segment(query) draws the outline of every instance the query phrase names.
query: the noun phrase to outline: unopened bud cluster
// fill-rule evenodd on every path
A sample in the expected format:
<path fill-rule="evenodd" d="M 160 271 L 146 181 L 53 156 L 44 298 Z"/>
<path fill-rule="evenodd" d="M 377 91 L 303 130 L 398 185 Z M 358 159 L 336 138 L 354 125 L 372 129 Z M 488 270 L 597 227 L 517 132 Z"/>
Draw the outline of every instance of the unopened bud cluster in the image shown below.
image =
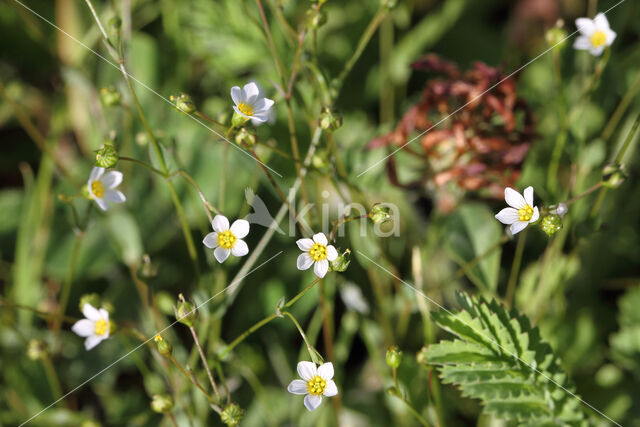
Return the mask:
<path fill-rule="evenodd" d="M 244 414 L 244 412 L 240 406 L 235 403 L 230 403 L 226 405 L 221 414 L 221 418 L 222 422 L 231 427 L 239 425 L 240 422 Z"/>

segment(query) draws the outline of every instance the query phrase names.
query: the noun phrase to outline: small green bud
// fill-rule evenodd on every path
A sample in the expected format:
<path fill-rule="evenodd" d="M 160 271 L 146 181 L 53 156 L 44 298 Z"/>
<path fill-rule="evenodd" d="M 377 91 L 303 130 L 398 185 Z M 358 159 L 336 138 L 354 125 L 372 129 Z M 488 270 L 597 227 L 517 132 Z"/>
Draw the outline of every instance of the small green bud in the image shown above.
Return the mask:
<path fill-rule="evenodd" d="M 220 415 L 222 422 L 231 427 L 239 425 L 240 421 L 245 413 L 241 407 L 235 403 L 228 403 L 225 407 Z"/>
<path fill-rule="evenodd" d="M 603 168 L 603 172 L 602 185 L 608 188 L 617 188 L 623 183 L 626 178 L 626 174 L 622 168 L 622 165 L 616 164 L 608 164 Z"/>
<path fill-rule="evenodd" d="M 416 354 L 416 360 L 419 364 L 424 365 L 428 365 L 427 352 L 427 347 L 423 346 L 420 351 Z"/>
<path fill-rule="evenodd" d="M 549 236 L 553 235 L 562 229 L 563 226 L 562 219 L 559 215 L 551 214 L 544 217 L 541 222 L 541 227 L 544 232 Z"/>
<path fill-rule="evenodd" d="M 315 6 L 307 11 L 307 23 L 308 27 L 315 29 L 319 28 L 327 22 L 327 18 L 326 13 L 322 10 L 318 10 Z"/>
<path fill-rule="evenodd" d="M 113 86 L 103 87 L 100 91 L 100 95 L 102 102 L 105 106 L 116 106 L 120 104 L 121 100 L 121 95 L 119 91 Z"/>
<path fill-rule="evenodd" d="M 47 344 L 43 340 L 37 339 L 31 339 L 28 344 L 27 353 L 28 357 L 33 360 L 38 360 L 45 359 L 48 355 L 48 348 Z"/>
<path fill-rule="evenodd" d="M 319 123 L 320 127 L 324 130 L 331 133 L 338 129 L 342 126 L 343 120 L 341 115 L 336 111 L 332 111 L 326 107 L 320 116 Z"/>
<path fill-rule="evenodd" d="M 548 30 L 545 34 L 545 39 L 547 43 L 550 47 L 555 47 L 559 49 L 564 49 L 568 43 L 566 41 L 568 36 L 567 31 L 563 28 L 564 24 L 563 20 L 559 20 L 556 25 L 556 26 Z"/>
<path fill-rule="evenodd" d="M 345 272 L 351 262 L 350 257 L 351 251 L 347 248 L 342 254 L 337 257 L 334 261 L 330 262 L 330 266 L 332 271 L 341 272 Z"/>
<path fill-rule="evenodd" d="M 330 165 L 327 158 L 327 154 L 324 150 L 319 150 L 313 155 L 311 159 L 311 164 L 313 168 L 320 172 L 324 172 L 328 171 Z"/>
<path fill-rule="evenodd" d="M 116 17 L 111 18 L 108 22 L 109 27 L 112 31 L 113 32 L 117 34 L 119 33 L 121 28 L 122 22 L 120 18 L 116 16 Z"/>
<path fill-rule="evenodd" d="M 397 4 L 397 0 L 382 0 L 382 6 L 389 10 L 394 9 Z"/>
<path fill-rule="evenodd" d="M 183 93 L 176 97 L 172 95 L 170 98 L 171 101 L 174 102 L 175 108 L 184 113 L 189 115 L 195 112 L 196 108 L 195 104 L 190 96 Z"/>
<path fill-rule="evenodd" d="M 398 389 L 395 387 L 390 387 L 385 390 L 387 394 L 402 398 L 402 396 Z"/>
<path fill-rule="evenodd" d="M 110 168 L 115 166 L 119 159 L 119 154 L 117 149 L 115 145 L 112 141 L 106 141 L 101 148 L 95 151 L 96 155 L 96 159 L 95 166 L 106 168 Z"/>
<path fill-rule="evenodd" d="M 158 394 L 154 395 L 150 404 L 152 410 L 158 413 L 168 413 L 172 411 L 173 405 L 173 399 L 168 395 L 161 395 Z"/>
<path fill-rule="evenodd" d="M 101 306 L 99 307 L 105 310 L 110 314 L 112 314 L 115 312 L 115 308 L 113 304 L 109 301 L 103 300 Z"/>
<path fill-rule="evenodd" d="M 396 369 L 399 367 L 402 361 L 402 352 L 397 346 L 393 345 L 387 350 L 386 355 L 386 364 L 390 367 Z"/>
<path fill-rule="evenodd" d="M 172 351 L 172 347 L 170 343 L 166 340 L 159 334 L 158 334 L 153 338 L 156 343 L 159 353 L 165 356 L 171 355 Z"/>
<path fill-rule="evenodd" d="M 176 320 L 181 323 L 189 327 L 193 327 L 193 322 L 197 316 L 197 312 L 193 304 L 190 303 L 185 300 L 183 295 L 179 293 L 179 298 L 178 305 L 177 309 L 174 309 L 175 313 Z"/>
<path fill-rule="evenodd" d="M 376 224 L 382 224 L 387 222 L 391 220 L 392 218 L 390 214 L 390 208 L 386 207 L 381 204 L 375 204 L 372 208 L 368 215 L 371 220 Z"/>
<path fill-rule="evenodd" d="M 235 141 L 238 145 L 247 147 L 251 147 L 255 145 L 256 141 L 256 137 L 255 133 L 251 131 L 244 127 L 243 127 L 235 134 Z"/>
<path fill-rule="evenodd" d="M 85 294 L 80 297 L 79 304 L 79 309 L 82 313 L 83 308 L 85 304 L 89 304 L 94 307 L 97 308 L 101 306 L 101 299 L 99 295 L 95 293 L 88 293 L 90 294 Z"/>
<path fill-rule="evenodd" d="M 150 140 L 146 132 L 138 132 L 135 137 L 136 144 L 141 147 L 145 147 L 149 144 Z"/>
<path fill-rule="evenodd" d="M 234 113 L 232 117 L 232 126 L 236 128 L 239 128 L 243 126 L 249 119 L 246 117 L 234 111 Z"/>

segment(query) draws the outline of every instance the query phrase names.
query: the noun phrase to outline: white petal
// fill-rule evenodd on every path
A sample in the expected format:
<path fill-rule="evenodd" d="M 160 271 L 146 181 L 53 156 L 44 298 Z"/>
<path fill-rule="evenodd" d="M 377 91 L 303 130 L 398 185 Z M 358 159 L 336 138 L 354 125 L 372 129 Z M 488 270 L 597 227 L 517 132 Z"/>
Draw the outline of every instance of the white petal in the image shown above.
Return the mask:
<path fill-rule="evenodd" d="M 314 378 L 317 374 L 317 369 L 315 363 L 307 361 L 300 361 L 297 365 L 297 371 L 299 375 L 303 380 L 308 381 Z"/>
<path fill-rule="evenodd" d="M 321 396 L 309 394 L 305 396 L 304 400 L 304 404 L 306 408 L 310 411 L 314 410 L 321 404 L 322 400 Z"/>
<path fill-rule="evenodd" d="M 338 390 L 336 385 L 334 381 L 330 380 L 326 382 L 326 387 L 323 393 L 324 396 L 330 397 L 334 396 L 338 394 Z"/>
<path fill-rule="evenodd" d="M 236 238 L 241 239 L 247 236 L 249 232 L 250 227 L 249 222 L 243 219 L 238 219 L 231 225 L 230 230 Z"/>
<path fill-rule="evenodd" d="M 214 232 L 212 232 L 207 234 L 203 240 L 203 244 L 207 247 L 213 249 L 214 249 L 219 246 L 218 245 L 218 233 Z"/>
<path fill-rule="evenodd" d="M 126 201 L 126 198 L 123 193 L 117 190 L 107 190 L 104 195 L 104 200 L 114 203 L 122 203 Z"/>
<path fill-rule="evenodd" d="M 213 220 L 212 222 L 212 226 L 213 230 L 219 233 L 222 232 L 229 230 L 229 222 L 227 218 L 225 216 L 221 215 L 216 215 Z"/>
<path fill-rule="evenodd" d="M 123 179 L 123 174 L 118 171 L 110 171 L 106 173 L 100 180 L 103 185 L 107 188 L 112 189 L 120 185 Z"/>
<path fill-rule="evenodd" d="M 94 167 L 92 170 L 90 175 L 89 182 L 97 180 L 104 174 L 105 168 L 99 167 Z"/>
<path fill-rule="evenodd" d="M 242 240 L 238 239 L 234 244 L 234 245 L 231 250 L 231 252 L 234 256 L 239 257 L 247 255 L 249 251 L 249 249 L 246 243 Z"/>
<path fill-rule="evenodd" d="M 93 335 L 88 337 L 85 341 L 85 347 L 87 351 L 90 350 L 99 344 L 104 338 L 102 336 L 94 335 Z"/>
<path fill-rule="evenodd" d="M 108 210 L 109 206 L 107 202 L 104 199 L 94 198 L 95 201 L 101 210 L 106 211 Z"/>
<path fill-rule="evenodd" d="M 529 222 L 525 222 L 519 221 L 510 225 L 510 230 L 513 236 L 514 235 L 518 233 L 526 228 Z"/>
<path fill-rule="evenodd" d="M 593 22 L 598 30 L 602 31 L 610 29 L 610 25 L 604 13 L 598 13 L 595 17 L 593 21 Z"/>
<path fill-rule="evenodd" d="M 609 46 L 613 43 L 617 36 L 617 34 L 613 31 L 609 29 L 604 31 L 606 36 L 606 45 Z"/>
<path fill-rule="evenodd" d="M 229 249 L 225 249 L 221 247 L 217 247 L 214 251 L 214 256 L 219 263 L 223 263 L 229 256 L 231 252 Z"/>
<path fill-rule="evenodd" d="M 328 261 L 333 261 L 338 257 L 338 253 L 334 246 L 332 245 L 328 245 L 327 248 L 327 257 Z"/>
<path fill-rule="evenodd" d="M 254 105 L 254 111 L 257 113 L 265 113 L 274 105 L 274 101 L 270 99 L 266 98 L 262 98 L 257 101 Z"/>
<path fill-rule="evenodd" d="M 246 84 L 243 89 L 244 95 L 247 102 L 248 103 L 253 105 L 258 97 L 260 92 L 258 87 L 256 83 L 255 82 L 251 82 L 247 84 Z"/>
<path fill-rule="evenodd" d="M 594 21 L 588 18 L 578 18 L 575 22 L 577 28 L 580 32 L 581 33 L 587 36 L 591 36 L 595 30 L 595 25 Z"/>
<path fill-rule="evenodd" d="M 590 49 L 590 53 L 594 56 L 600 56 L 604 52 L 605 46 L 601 46 L 599 47 L 592 47 L 594 48 Z"/>
<path fill-rule="evenodd" d="M 83 319 L 76 322 L 71 328 L 73 332 L 82 337 L 87 337 L 94 334 L 95 328 L 94 322 L 88 319 Z"/>
<path fill-rule="evenodd" d="M 325 276 L 328 270 L 329 264 L 327 260 L 328 259 L 322 259 L 324 260 L 317 261 L 314 266 L 314 273 L 315 273 L 317 277 L 322 278 Z"/>
<path fill-rule="evenodd" d="M 231 88 L 231 97 L 234 103 L 237 105 L 240 103 L 245 101 L 244 97 L 244 93 L 240 87 L 236 86 L 235 86 Z"/>
<path fill-rule="evenodd" d="M 300 254 L 297 259 L 297 268 L 300 270 L 306 270 L 310 268 L 313 263 L 313 260 L 309 254 L 305 252 L 305 253 Z"/>
<path fill-rule="evenodd" d="M 587 36 L 581 35 L 576 38 L 576 39 L 574 43 L 574 48 L 578 50 L 586 50 L 590 49 L 592 45 L 590 40 Z"/>
<path fill-rule="evenodd" d="M 501 223 L 509 225 L 519 220 L 519 215 L 517 210 L 513 208 L 503 208 L 499 213 L 495 215 L 495 218 L 499 220 Z"/>
<path fill-rule="evenodd" d="M 304 251 L 306 252 L 310 250 L 314 243 L 312 239 L 307 238 L 303 238 L 296 241 L 296 243 L 300 250 Z"/>
<path fill-rule="evenodd" d="M 88 319 L 94 322 L 102 319 L 102 316 L 101 316 L 99 311 L 90 304 L 86 303 L 85 303 L 82 310 L 84 316 Z"/>
<path fill-rule="evenodd" d="M 98 309 L 98 310 L 102 319 L 108 322 L 109 320 L 109 313 L 106 309 L 102 308 Z"/>
<path fill-rule="evenodd" d="M 526 200 L 527 205 L 532 206 L 533 206 L 534 202 L 534 190 L 532 186 L 528 186 L 530 187 L 525 188 L 524 193 L 523 191 L 525 202 Z"/>
<path fill-rule="evenodd" d="M 527 206 L 524 197 L 519 193 L 515 190 L 509 187 L 505 188 L 505 200 L 509 206 L 518 209 L 524 208 Z"/>
<path fill-rule="evenodd" d="M 333 366 L 331 362 L 327 362 L 319 366 L 317 370 L 318 375 L 322 378 L 327 381 L 332 379 L 334 375 L 334 370 Z"/>
<path fill-rule="evenodd" d="M 308 394 L 307 382 L 299 379 L 295 379 L 297 380 L 293 380 L 288 386 L 287 389 L 290 393 L 299 395 L 303 395 Z"/>
<path fill-rule="evenodd" d="M 268 120 L 268 114 L 265 112 L 254 113 L 254 114 L 251 117 L 252 124 L 255 126 L 258 126 L 264 123 Z"/>
<path fill-rule="evenodd" d="M 534 206 L 534 211 L 530 220 L 529 223 L 533 223 L 537 221 L 539 218 L 539 211 L 537 205 L 535 208 Z"/>
<path fill-rule="evenodd" d="M 318 233 L 313 236 L 313 241 L 316 243 L 326 246 L 328 243 L 328 241 L 324 233 Z"/>

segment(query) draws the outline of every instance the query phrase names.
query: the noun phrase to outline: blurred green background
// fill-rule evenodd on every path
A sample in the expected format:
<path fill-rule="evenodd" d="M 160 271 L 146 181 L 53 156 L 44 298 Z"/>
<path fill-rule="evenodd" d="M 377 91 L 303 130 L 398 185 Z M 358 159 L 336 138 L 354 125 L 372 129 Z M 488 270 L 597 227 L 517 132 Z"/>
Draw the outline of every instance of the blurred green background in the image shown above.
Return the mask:
<path fill-rule="evenodd" d="M 400 0 L 382 19 L 331 105 L 343 115 L 343 127 L 321 140 L 305 185 L 311 202 L 330 204 L 330 220 L 338 219 L 337 205 L 344 193 L 356 194 L 361 203 L 392 202 L 400 208 L 398 237 L 360 236 L 359 224 L 349 224 L 336 246 L 354 252 L 347 272 L 330 275 L 291 309 L 323 356 L 332 351 L 340 400 L 328 398 L 318 410 L 308 414 L 300 397 L 289 394 L 285 386 L 296 377 L 296 362 L 309 359 L 297 329 L 286 319 L 277 319 L 244 341 L 222 365 L 234 400 L 246 411 L 241 425 L 297 425 L 410 426 L 418 424 L 400 400 L 384 392 L 394 381 L 383 359 L 387 347 L 396 343 L 406 355 L 397 375 L 409 401 L 434 425 L 438 423 L 429 384 L 435 374 L 414 359 L 422 347 L 449 335 L 432 325 L 421 310 L 421 297 L 359 254 L 359 250 L 409 283 L 419 283 L 432 300 L 455 309 L 455 289 L 499 298 L 505 294 L 517 242 L 508 240 L 466 273 L 448 281 L 459 267 L 498 243 L 505 230 L 493 217 L 504 203 L 475 192 L 454 192 L 458 203 L 449 213 L 438 210 L 431 184 L 410 190 L 391 185 L 383 162 L 360 177 L 361 172 L 387 155 L 386 149 L 365 149 L 370 140 L 392 130 L 435 75 L 411 70 L 411 64 L 431 52 L 467 70 L 477 61 L 503 68 L 505 74 L 527 64 L 515 77 L 518 97 L 526 101 L 535 119 L 535 133 L 517 185 L 536 188 L 536 203 L 547 206 L 578 195 L 601 181 L 603 166 L 613 160 L 639 112 L 640 3 L 626 0 L 606 14 L 618 36 L 596 88 L 581 105 L 567 133 L 555 190 L 546 177 L 564 110 L 578 102 L 599 60 L 570 48 L 573 41 L 528 63 L 550 47 L 544 33 L 563 19 L 567 33 L 574 32 L 573 19 L 609 9 L 617 2 L 590 0 L 446 1 Z M 58 336 L 51 321 L 24 307 L 55 314 L 64 281 L 72 281 L 67 316 L 80 318 L 79 297 L 92 292 L 113 305 L 112 320 L 151 336 L 158 327 L 139 299 L 140 279 L 145 282 L 166 325 L 174 321 L 172 305 L 180 292 L 199 304 L 229 284 L 244 262 L 234 256 L 220 266 L 200 241 L 211 229 L 196 192 L 186 181 L 174 178 L 198 253 L 198 273 L 192 266 L 165 180 L 130 162 L 119 162 L 127 202 L 103 214 L 81 198 L 72 201 L 87 229 L 79 234 L 70 208 L 58 195 L 75 195 L 89 175 L 96 151 L 114 133 L 121 155 L 150 161 L 151 148 L 120 72 L 111 65 L 12 0 L 0 2 L 0 78 L 2 93 L 0 108 L 0 367 L 0 425 L 18 425 L 56 399 L 52 370 L 66 393 L 138 345 L 137 338 L 118 333 L 89 353 L 65 321 Z M 623 159 L 628 177 L 617 189 L 608 191 L 596 216 L 589 215 L 597 196 L 590 195 L 571 206 L 562 231 L 550 239 L 539 228 L 528 233 L 513 305 L 541 329 L 583 399 L 623 425 L 640 425 L 640 227 L 639 155 L 634 142 Z M 275 85 L 281 85 L 254 0 L 115 0 L 94 2 L 104 26 L 115 16 L 121 17 L 129 73 L 165 98 L 182 92 L 190 94 L 201 112 L 222 122 L 232 115 L 229 88 L 255 80 L 276 104 L 276 122 L 257 128 L 260 158 L 284 177 L 275 179 L 286 190 L 297 177 L 289 137 L 286 103 Z M 141 348 L 32 421 L 32 425 L 170 425 L 170 421 L 149 408 L 154 393 L 173 393 L 178 425 L 222 425 L 199 392 L 181 377 L 166 374 L 166 362 L 149 348 Z M 244 196 L 248 186 L 265 201 L 273 216 L 282 203 L 256 163 L 141 85 L 134 83 L 143 109 L 163 148 L 170 170 L 185 169 L 215 206 L 233 220 L 251 212 Z M 319 74 L 330 82 L 340 74 L 381 5 L 378 0 L 327 1 L 321 8 L 325 21 L 316 29 L 310 26 L 301 55 L 302 66 L 293 91 L 292 111 L 302 159 L 307 151 L 323 105 Z M 283 254 L 247 278 L 234 301 L 219 297 L 200 308 L 197 328 L 210 357 L 254 323 L 272 313 L 281 296 L 292 297 L 312 280 L 312 274 L 295 269 L 295 237 L 275 234 L 256 265 L 283 250 Z M 81 0 L 27 1 L 26 5 L 111 61 L 89 10 Z M 296 42 L 285 25 L 296 32 L 308 25 L 308 11 L 317 6 L 309 0 L 264 0 L 266 13 L 281 62 L 289 71 L 296 58 Z M 495 418 L 481 414 L 480 402 L 463 397 L 456 386 L 441 386 L 444 425 L 499 425 Z M 188 329 L 178 324 L 166 333 L 177 359 L 194 368 L 202 384 L 208 384 Z M 399 174 L 409 179 L 424 172 L 417 161 L 401 152 L 396 158 Z M 123 106 L 105 106 L 100 99 L 100 89 L 111 86 L 123 94 Z M 46 342 L 49 356 L 35 360 L 25 356 L 30 339 Z M 252 251 L 266 229 L 255 224 L 246 240 Z M 353 289 L 360 289 L 366 310 L 353 304 Z M 312 212 L 312 229 L 321 230 L 320 209 Z M 584 408 L 592 423 L 607 425 L 605 420 Z M 629 100 L 618 118 L 613 115 L 623 99 Z M 75 246 L 78 260 L 70 271 Z"/>

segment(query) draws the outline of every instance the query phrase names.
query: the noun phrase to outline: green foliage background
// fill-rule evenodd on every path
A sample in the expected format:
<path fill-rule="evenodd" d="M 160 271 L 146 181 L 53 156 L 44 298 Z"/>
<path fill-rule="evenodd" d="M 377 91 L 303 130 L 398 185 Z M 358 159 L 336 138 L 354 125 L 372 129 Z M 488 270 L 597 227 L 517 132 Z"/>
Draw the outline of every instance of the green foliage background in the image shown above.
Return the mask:
<path fill-rule="evenodd" d="M 296 377 L 296 362 L 309 359 L 297 329 L 286 319 L 277 319 L 244 341 L 221 365 L 235 401 L 246 411 L 242 425 L 335 425 L 338 412 L 341 425 L 416 426 L 415 419 L 401 400 L 384 391 L 395 384 L 384 359 L 386 348 L 395 343 L 405 352 L 397 377 L 407 400 L 433 425 L 498 425 L 496 411 L 482 410 L 485 397 L 453 386 L 446 374 L 439 387 L 434 365 L 417 363 L 423 346 L 441 346 L 453 337 L 427 314 L 438 308 L 402 283 L 418 284 L 432 300 L 456 312 L 467 308 L 456 299 L 458 289 L 483 298 L 503 300 L 517 243 L 509 240 L 461 275 L 458 268 L 499 243 L 504 229 L 493 217 L 504 202 L 468 197 L 449 215 L 435 211 L 428 189 L 418 195 L 391 186 L 382 165 L 359 177 L 360 173 L 387 154 L 384 150 L 364 150 L 369 140 L 391 130 L 410 105 L 418 100 L 427 75 L 411 72 L 410 63 L 433 51 L 467 69 L 476 60 L 514 70 L 548 48 L 543 33 L 551 24 L 524 20 L 519 8 L 531 8 L 533 1 L 399 0 L 356 62 L 334 101 L 345 123 L 332 137 L 346 175 L 337 175 L 332 167 L 312 169 L 305 181 L 311 202 L 330 201 L 332 221 L 337 219 L 338 190 L 356 189 L 369 207 L 384 200 L 400 206 L 399 236 L 383 238 L 359 233 L 359 224 L 349 224 L 336 246 L 351 249 L 353 261 L 345 274 L 331 273 L 291 309 L 318 350 L 327 358 L 323 322 L 329 322 L 340 405 L 327 398 L 318 411 L 307 413 L 300 397 L 287 393 L 286 384 Z M 158 326 L 142 305 L 135 283 L 147 253 L 158 275 L 145 280 L 166 325 L 174 320 L 172 306 L 179 293 L 200 304 L 229 284 L 244 261 L 233 257 L 220 266 L 200 241 L 211 230 L 198 196 L 185 180 L 174 179 L 198 253 L 198 274 L 194 271 L 165 181 L 132 163 L 120 162 L 127 203 L 104 214 L 93 209 L 82 238 L 75 233 L 72 212 L 57 196 L 75 194 L 89 175 L 96 151 L 114 129 L 122 155 L 153 162 L 150 146 L 119 71 L 12 0 L 0 3 L 0 80 L 5 90 L 0 109 L 0 379 L 0 425 L 18 425 L 56 399 L 48 378 L 52 367 L 66 393 L 135 347 L 141 341 L 119 333 L 88 353 L 67 322 L 58 337 L 44 318 L 16 305 L 54 312 L 63 282 L 73 278 L 67 315 L 78 319 L 81 295 L 95 292 L 115 307 L 112 317 L 121 328 L 134 327 L 151 337 Z M 571 206 L 562 231 L 550 239 L 538 229 L 528 231 L 513 307 L 534 326 L 578 395 L 622 425 L 640 425 L 640 277 L 640 197 L 638 153 L 635 139 L 623 160 L 628 177 L 620 187 L 608 191 L 596 217 L 589 216 L 597 195 L 590 195 Z M 231 117 L 230 87 L 255 79 L 276 103 L 276 122 L 256 129 L 259 139 L 291 154 L 285 103 L 273 85 L 281 83 L 264 36 L 254 0 L 113 0 L 94 3 L 104 24 L 130 4 L 131 33 L 126 35 L 129 73 L 166 98 L 184 92 L 190 94 L 202 112 L 223 122 Z M 548 167 L 558 133 L 563 102 L 573 106 L 588 83 L 597 60 L 571 48 L 572 38 L 560 55 L 564 98 L 559 95 L 552 52 L 540 57 L 517 73 L 518 91 L 536 115 L 537 136 L 523 166 L 519 187 L 535 186 L 537 204 L 547 206 L 580 194 L 601 181 L 603 166 L 614 159 L 640 110 L 637 89 L 616 126 L 602 135 L 621 100 L 635 87 L 640 71 L 640 4 L 627 0 L 607 14 L 618 36 L 600 82 L 569 128 L 555 192 L 547 180 Z M 170 425 L 169 419 L 151 411 L 148 401 L 156 393 L 174 393 L 178 425 L 220 425 L 219 418 L 189 381 L 167 374 L 166 363 L 152 348 L 141 348 L 35 419 L 32 425 L 86 425 L 91 420 L 107 425 Z M 171 170 L 187 170 L 210 201 L 232 219 L 250 212 L 243 196 L 247 187 L 253 188 L 274 214 L 282 203 L 256 163 L 140 85 L 135 85 L 142 107 L 161 143 Z M 312 273 L 297 271 L 295 238 L 275 234 L 257 265 L 283 250 L 282 254 L 246 279 L 233 303 L 220 297 L 201 307 L 196 329 L 213 364 L 217 352 L 254 323 L 273 312 L 281 296 L 292 297 L 312 280 Z M 377 0 L 328 1 L 323 7 L 327 22 L 307 38 L 300 61 L 315 62 L 328 81 L 338 76 L 380 5 Z M 28 1 L 24 3 L 109 60 L 98 29 L 83 1 Z M 321 95 L 314 72 L 304 68 L 296 82 L 292 100 L 295 127 L 303 158 L 320 114 Z M 264 0 L 276 48 L 287 71 L 295 59 L 295 42 L 288 38 L 281 18 L 298 31 L 313 3 L 305 0 Z M 201 384 L 208 384 L 188 329 L 178 324 L 166 333 L 177 359 L 193 367 Z M 572 33 L 574 18 L 586 15 L 589 6 L 605 11 L 616 2 L 562 0 L 557 13 Z M 286 189 L 296 180 L 295 162 L 259 145 L 260 158 L 284 177 L 276 180 Z M 17 118 L 16 108 L 25 113 L 68 172 L 66 176 L 48 153 L 39 150 Z M 26 357 L 29 339 L 43 339 L 50 348 L 52 365 Z M 347 285 L 359 287 L 370 311 L 358 313 L 342 296 Z M 101 105 L 99 89 L 114 85 L 129 109 Z M 606 425 L 606 420 L 573 400 L 571 408 L 588 422 Z M 319 146 L 320 160 L 336 162 L 324 135 Z M 246 243 L 253 249 L 266 229 L 254 225 Z M 73 200 L 83 219 L 89 201 Z M 77 261 L 71 274 L 68 267 L 77 243 Z"/>

